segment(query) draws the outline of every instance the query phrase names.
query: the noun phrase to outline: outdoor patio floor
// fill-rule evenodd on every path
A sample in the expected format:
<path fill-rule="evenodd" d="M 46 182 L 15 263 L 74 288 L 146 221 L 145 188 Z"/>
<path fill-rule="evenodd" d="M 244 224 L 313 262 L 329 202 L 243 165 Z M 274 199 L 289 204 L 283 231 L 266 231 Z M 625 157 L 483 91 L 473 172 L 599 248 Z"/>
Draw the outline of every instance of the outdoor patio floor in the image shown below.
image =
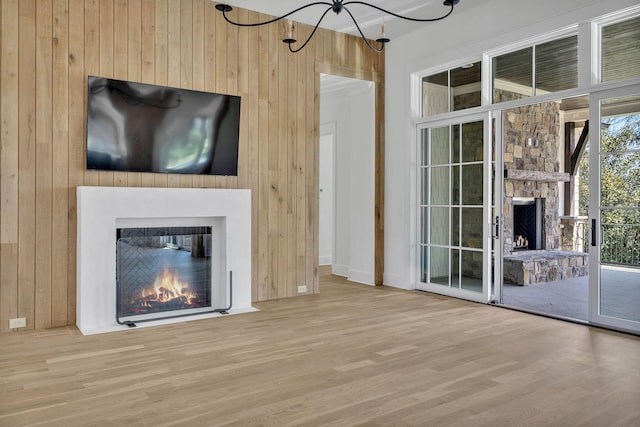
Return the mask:
<path fill-rule="evenodd" d="M 521 286 L 504 283 L 503 289 L 503 305 L 509 307 L 547 314 L 552 316 L 588 322 L 589 304 L 589 277 L 581 277 L 566 280 Z M 602 277 L 601 302 L 601 314 L 640 322 L 640 269 L 611 266 L 603 266 L 601 270 Z"/>

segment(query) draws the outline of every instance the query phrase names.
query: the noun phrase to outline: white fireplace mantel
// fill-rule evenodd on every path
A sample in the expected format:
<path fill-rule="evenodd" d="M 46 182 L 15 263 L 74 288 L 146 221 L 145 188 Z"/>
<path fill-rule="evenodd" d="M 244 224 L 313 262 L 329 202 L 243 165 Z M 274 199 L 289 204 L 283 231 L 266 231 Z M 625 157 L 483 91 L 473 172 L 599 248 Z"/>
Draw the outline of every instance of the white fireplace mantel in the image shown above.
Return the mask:
<path fill-rule="evenodd" d="M 199 224 L 209 221 L 225 224 L 225 230 L 226 272 L 233 271 L 232 307 L 229 314 L 255 311 L 251 305 L 251 197 L 250 190 L 238 189 L 134 188 L 130 187 L 77 187 L 78 222 L 77 231 L 77 293 L 76 322 L 83 335 L 120 330 L 129 328 L 116 322 L 116 226 L 129 220 L 141 225 L 148 221 L 149 226 L 165 226 L 184 225 L 193 220 Z M 140 327 L 220 316 L 219 312 L 139 323 Z"/>

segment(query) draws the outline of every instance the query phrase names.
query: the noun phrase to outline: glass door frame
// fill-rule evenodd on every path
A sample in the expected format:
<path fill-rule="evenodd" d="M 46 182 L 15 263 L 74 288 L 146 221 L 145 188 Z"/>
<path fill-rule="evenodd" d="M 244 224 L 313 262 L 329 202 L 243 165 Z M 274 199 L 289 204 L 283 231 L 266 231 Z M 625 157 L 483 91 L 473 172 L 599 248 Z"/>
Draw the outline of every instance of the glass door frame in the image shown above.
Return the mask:
<path fill-rule="evenodd" d="M 589 217 L 591 228 L 591 245 L 589 249 L 589 324 L 636 333 L 640 332 L 640 322 L 608 316 L 601 314 L 601 278 L 600 271 L 601 241 L 602 237 L 601 228 L 600 171 L 601 127 L 601 101 L 608 99 L 635 96 L 640 96 L 640 84 L 634 84 L 621 87 L 598 91 L 593 91 L 590 95 L 590 122 L 594 124 L 590 141 L 590 172 L 589 181 L 590 185 L 589 212 Z"/>
<path fill-rule="evenodd" d="M 498 287 L 497 282 L 493 277 L 496 270 L 501 272 L 501 268 L 492 268 L 492 244 L 495 224 L 492 215 L 492 206 L 494 190 L 493 185 L 493 163 L 494 157 L 493 136 L 492 115 L 490 111 L 434 120 L 427 120 L 416 124 L 416 217 L 415 229 L 418 237 L 415 247 L 416 255 L 415 281 L 417 289 L 453 297 L 484 303 L 492 302 L 494 289 Z M 483 205 L 482 261 L 483 267 L 482 292 L 476 292 L 459 288 L 454 288 L 432 283 L 423 282 L 421 276 L 421 267 L 422 263 L 420 239 L 421 227 L 421 191 L 422 181 L 421 168 L 419 163 L 422 158 L 422 134 L 423 130 L 483 121 Z M 496 173 L 496 180 L 502 185 L 502 173 Z M 493 244 L 496 249 L 501 245 L 497 240 Z M 500 170 L 496 164 L 496 170 Z"/>

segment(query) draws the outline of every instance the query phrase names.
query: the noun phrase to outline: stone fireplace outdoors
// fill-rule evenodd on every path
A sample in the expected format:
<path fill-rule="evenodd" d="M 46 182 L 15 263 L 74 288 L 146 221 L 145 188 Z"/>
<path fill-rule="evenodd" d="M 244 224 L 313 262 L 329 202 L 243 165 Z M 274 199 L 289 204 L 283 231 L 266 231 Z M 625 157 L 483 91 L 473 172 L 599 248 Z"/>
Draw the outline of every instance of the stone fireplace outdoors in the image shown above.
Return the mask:
<path fill-rule="evenodd" d="M 504 282 L 523 285 L 559 280 L 587 275 L 587 253 L 561 251 L 562 230 L 560 212 L 561 200 L 560 185 L 570 180 L 569 173 L 560 172 L 560 110 L 556 101 L 511 109 L 505 112 L 504 129 L 504 170 L 503 229 Z"/>

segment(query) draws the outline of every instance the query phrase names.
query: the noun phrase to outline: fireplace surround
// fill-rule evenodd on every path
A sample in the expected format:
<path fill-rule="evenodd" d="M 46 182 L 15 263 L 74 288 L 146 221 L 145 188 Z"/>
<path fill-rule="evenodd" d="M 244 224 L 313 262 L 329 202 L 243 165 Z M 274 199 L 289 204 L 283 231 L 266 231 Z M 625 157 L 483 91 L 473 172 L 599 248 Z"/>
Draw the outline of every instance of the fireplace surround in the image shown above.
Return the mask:
<path fill-rule="evenodd" d="M 254 311 L 251 305 L 251 190 L 110 187 L 77 187 L 77 202 L 78 212 L 76 324 L 83 334 L 90 334 L 128 329 L 128 327 L 117 323 L 116 255 L 117 229 L 168 227 L 210 227 L 212 236 L 211 279 L 211 293 L 209 297 L 213 308 L 226 307 L 231 303 L 230 314 Z M 219 316 L 220 313 L 205 313 L 147 321 L 136 325 L 142 327 Z"/>

